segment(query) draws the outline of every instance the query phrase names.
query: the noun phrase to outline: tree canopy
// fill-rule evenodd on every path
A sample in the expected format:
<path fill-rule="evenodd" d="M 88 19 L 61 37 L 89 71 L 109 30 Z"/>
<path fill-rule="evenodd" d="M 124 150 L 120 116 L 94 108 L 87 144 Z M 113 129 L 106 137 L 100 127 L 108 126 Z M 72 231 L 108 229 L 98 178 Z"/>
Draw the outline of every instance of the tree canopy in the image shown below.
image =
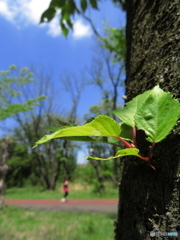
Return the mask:
<path fill-rule="evenodd" d="M 23 103 L 19 103 L 17 99 L 17 97 L 22 93 L 18 91 L 18 89 L 21 85 L 29 83 L 33 81 L 34 81 L 32 72 L 27 68 L 21 68 L 17 76 L 15 74 L 16 69 L 17 71 L 17 67 L 15 65 L 11 65 L 7 71 L 0 71 L 0 89 L 1 93 L 0 98 L 0 120 L 3 120 L 16 114 L 20 112 L 26 112 L 33 109 L 35 105 L 39 105 L 39 101 L 45 99 L 45 96 L 41 96 L 31 99 L 30 99 Z"/>

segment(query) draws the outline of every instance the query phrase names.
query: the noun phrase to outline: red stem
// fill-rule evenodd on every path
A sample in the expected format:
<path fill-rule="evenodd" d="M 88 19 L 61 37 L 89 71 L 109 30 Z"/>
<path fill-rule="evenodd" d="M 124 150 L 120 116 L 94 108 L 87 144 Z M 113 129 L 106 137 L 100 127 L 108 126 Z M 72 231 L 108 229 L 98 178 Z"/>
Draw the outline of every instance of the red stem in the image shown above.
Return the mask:
<path fill-rule="evenodd" d="M 110 136 L 117 139 L 123 143 L 127 148 L 133 148 L 133 146 L 129 143 L 120 137 L 116 136 Z"/>
<path fill-rule="evenodd" d="M 136 129 L 137 128 L 133 127 L 133 144 L 135 145 L 133 146 L 129 143 L 120 137 L 116 136 L 110 136 L 117 139 L 121 142 L 128 148 L 133 148 L 135 146 L 136 147 L 137 147 L 136 138 Z M 136 156 L 143 160 L 149 163 L 150 166 L 153 170 L 156 170 L 156 168 L 150 164 L 150 162 L 149 162 L 151 158 L 153 151 L 153 149 L 155 145 L 155 143 L 152 143 L 152 145 L 150 149 L 148 157 L 143 157 L 140 155 L 138 155 Z"/>
<path fill-rule="evenodd" d="M 152 165 L 149 163 L 151 168 L 154 170 L 156 170 L 156 168 Z"/>
<path fill-rule="evenodd" d="M 150 147 L 149 153 L 148 155 L 149 161 L 151 159 L 153 151 L 155 144 L 155 143 L 154 141 Z"/>
<path fill-rule="evenodd" d="M 133 139 L 133 143 L 136 148 L 137 148 L 136 134 L 136 127 L 134 126 L 132 127 Z"/>
<path fill-rule="evenodd" d="M 138 157 L 145 161 L 149 161 L 149 158 L 147 157 L 142 157 L 141 155 L 137 155 L 137 157 Z"/>
<path fill-rule="evenodd" d="M 157 170 L 156 169 L 152 164 L 151 166 L 150 159 L 147 157 L 143 157 L 139 155 L 137 156 L 143 160 L 147 161 L 150 166 L 153 170 Z"/>

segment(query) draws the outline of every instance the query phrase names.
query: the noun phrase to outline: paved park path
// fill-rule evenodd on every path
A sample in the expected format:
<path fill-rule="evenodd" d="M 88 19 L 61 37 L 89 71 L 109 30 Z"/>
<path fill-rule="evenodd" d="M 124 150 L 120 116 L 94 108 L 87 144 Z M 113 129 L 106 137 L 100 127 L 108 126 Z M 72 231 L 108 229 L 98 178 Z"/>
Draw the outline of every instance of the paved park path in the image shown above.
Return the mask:
<path fill-rule="evenodd" d="M 98 212 L 113 213 L 117 213 L 118 201 L 119 200 L 113 199 L 103 199 L 83 200 L 69 200 L 65 203 L 63 203 L 59 200 L 52 200 L 48 199 L 44 200 L 36 199 L 5 199 L 5 204 L 8 205 L 13 205 L 29 210 L 35 210 L 52 211 L 56 211 L 77 212 Z"/>

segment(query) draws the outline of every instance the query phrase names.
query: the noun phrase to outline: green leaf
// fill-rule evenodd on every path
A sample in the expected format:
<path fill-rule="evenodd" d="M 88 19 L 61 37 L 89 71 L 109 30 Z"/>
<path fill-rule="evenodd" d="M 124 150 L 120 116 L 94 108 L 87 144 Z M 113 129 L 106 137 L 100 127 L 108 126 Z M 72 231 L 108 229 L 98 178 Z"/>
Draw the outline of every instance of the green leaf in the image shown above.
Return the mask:
<path fill-rule="evenodd" d="M 95 160 L 93 159 L 98 160 L 107 160 L 120 157 L 131 155 L 138 156 L 139 150 L 135 148 L 128 148 L 130 149 L 126 148 L 128 149 L 119 150 L 116 154 L 116 156 L 114 156 L 107 158 L 100 158 L 92 156 L 90 156 L 84 157 L 88 160 Z"/>
<path fill-rule="evenodd" d="M 125 148 L 127 149 L 119 150 L 116 154 L 116 156 L 126 156 L 131 155 L 138 156 L 139 154 L 139 149 L 135 148 Z"/>
<path fill-rule="evenodd" d="M 95 137 L 95 138 L 87 136 L 75 136 L 73 137 L 62 137 L 61 139 L 73 141 L 87 142 L 100 143 L 104 143 L 114 145 L 114 143 L 109 141 L 109 138 L 105 137 Z M 119 141 L 117 139 L 118 145 L 120 145 Z"/>
<path fill-rule="evenodd" d="M 119 140 L 113 137 L 108 137 L 108 142 L 111 143 L 119 143 Z"/>
<path fill-rule="evenodd" d="M 62 32 L 65 37 L 68 35 L 69 30 L 68 29 L 63 22 L 61 22 L 61 26 Z"/>
<path fill-rule="evenodd" d="M 104 138 L 98 139 L 93 138 L 88 136 L 76 136 L 72 137 L 63 137 L 62 139 L 66 140 L 75 141 L 89 142 L 100 143 L 109 143 L 107 139 L 105 140 Z"/>
<path fill-rule="evenodd" d="M 68 0 L 66 4 L 66 8 L 68 13 L 70 14 L 68 15 L 73 15 L 75 13 L 76 9 L 76 5 L 74 1 L 75 0 Z"/>
<path fill-rule="evenodd" d="M 49 7 L 58 8 L 59 8 L 63 7 L 66 1 L 67 0 L 51 0 Z"/>
<path fill-rule="evenodd" d="M 132 100 L 126 104 L 125 108 L 122 110 L 116 110 L 111 112 L 113 113 L 117 116 L 126 124 L 131 127 L 135 126 L 135 122 L 134 118 L 138 109 L 140 108 L 149 95 L 151 91 L 152 90 L 147 90 L 149 91 L 145 91 L 144 93 L 137 96 Z"/>
<path fill-rule="evenodd" d="M 90 2 L 91 6 L 95 9 L 98 9 L 97 2 L 97 0 L 90 0 Z"/>
<path fill-rule="evenodd" d="M 70 18 L 66 20 L 66 22 L 70 28 L 73 28 L 73 25 L 70 19 Z"/>
<path fill-rule="evenodd" d="M 41 15 L 40 23 L 48 21 L 48 22 L 53 19 L 54 15 L 55 17 L 56 12 L 55 8 L 49 8 L 43 12 L 42 17 Z"/>
<path fill-rule="evenodd" d="M 44 136 L 44 137 L 37 142 L 36 142 L 34 147 L 35 147 L 39 144 L 45 143 L 46 142 L 52 139 L 57 138 L 67 137 L 78 136 L 119 136 L 120 132 L 120 127 L 118 123 L 113 119 L 109 117 L 103 115 L 99 115 L 101 116 L 96 117 L 93 121 L 82 126 L 78 126 L 66 128 L 61 129 L 49 135 Z"/>
<path fill-rule="evenodd" d="M 124 123 L 119 124 L 121 125 L 121 133 L 120 137 L 128 141 L 133 142 L 133 140 L 132 127 L 129 126 Z"/>
<path fill-rule="evenodd" d="M 78 136 L 75 136 L 71 137 L 65 137 L 62 139 L 74 141 L 90 142 L 100 142 L 102 141 L 98 141 L 92 138 L 93 137 L 84 136 L 80 136 L 76 137 Z"/>
<path fill-rule="evenodd" d="M 147 140 L 151 142 L 159 142 L 166 137 L 173 128 L 175 124 L 178 119 L 180 106 L 178 101 L 173 98 L 170 93 L 165 92 L 157 86 L 156 87 L 152 89 L 150 94 L 146 100 L 141 107 L 137 112 L 135 118 L 136 125 L 138 129 L 144 130 L 147 136 L 148 136 Z"/>
<path fill-rule="evenodd" d="M 84 13 L 87 8 L 87 1 L 85 0 L 81 0 L 81 7 L 83 11 Z"/>

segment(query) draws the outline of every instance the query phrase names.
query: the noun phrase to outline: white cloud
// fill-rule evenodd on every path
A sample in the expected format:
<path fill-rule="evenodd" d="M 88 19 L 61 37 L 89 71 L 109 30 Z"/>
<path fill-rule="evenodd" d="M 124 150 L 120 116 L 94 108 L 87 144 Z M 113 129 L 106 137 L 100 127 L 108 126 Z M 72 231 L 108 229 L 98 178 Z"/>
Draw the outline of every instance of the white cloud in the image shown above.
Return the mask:
<path fill-rule="evenodd" d="M 12 20 L 14 17 L 13 11 L 12 13 L 8 5 L 8 2 L 6 1 L 0 1 L 0 15 L 1 15 L 7 19 L 7 20 L 12 21 Z"/>
<path fill-rule="evenodd" d="M 73 30 L 73 35 L 75 39 L 79 39 L 84 37 L 88 37 L 92 35 L 92 32 L 90 26 L 86 25 L 81 21 L 83 20 L 78 20 L 74 22 L 73 28 L 74 32 Z"/>
<path fill-rule="evenodd" d="M 0 15 L 7 19 L 9 21 L 17 27 L 19 28 L 26 27 L 31 24 L 38 25 L 41 15 L 47 8 L 49 6 L 50 0 L 0 0 Z M 91 36 L 92 34 L 91 28 L 87 25 L 86 25 L 80 20 L 78 20 L 74 22 L 74 30 L 72 36 L 76 39 L 82 39 L 80 38 Z M 55 37 L 61 34 L 61 30 L 59 24 L 59 15 L 60 13 L 58 12 L 57 16 L 51 21 L 50 22 L 46 24 L 46 23 L 39 25 L 39 26 L 48 28 L 47 29 L 47 33 L 52 36 Z"/>
<path fill-rule="evenodd" d="M 0 15 L 4 16 L 5 18 L 13 23 L 17 26 L 23 26 L 26 24 L 38 24 L 40 19 L 40 17 L 44 10 L 47 9 L 48 6 L 50 2 L 50 0 L 42 0 L 44 1 L 38 0 L 0 0 Z"/>
<path fill-rule="evenodd" d="M 57 15 L 52 21 L 48 23 L 49 29 L 48 30 L 48 34 L 54 37 L 55 37 L 61 34 L 61 29 L 59 25 L 59 19 Z"/>
<path fill-rule="evenodd" d="M 26 5 L 25 3 L 24 6 L 24 14 L 26 17 L 28 19 L 35 24 L 39 23 L 41 15 L 45 9 L 46 10 L 48 8 L 50 1 L 51 0 L 30 0 L 28 1 L 26 0 Z M 25 2 L 24 0 L 17 0 L 20 1 Z"/>

